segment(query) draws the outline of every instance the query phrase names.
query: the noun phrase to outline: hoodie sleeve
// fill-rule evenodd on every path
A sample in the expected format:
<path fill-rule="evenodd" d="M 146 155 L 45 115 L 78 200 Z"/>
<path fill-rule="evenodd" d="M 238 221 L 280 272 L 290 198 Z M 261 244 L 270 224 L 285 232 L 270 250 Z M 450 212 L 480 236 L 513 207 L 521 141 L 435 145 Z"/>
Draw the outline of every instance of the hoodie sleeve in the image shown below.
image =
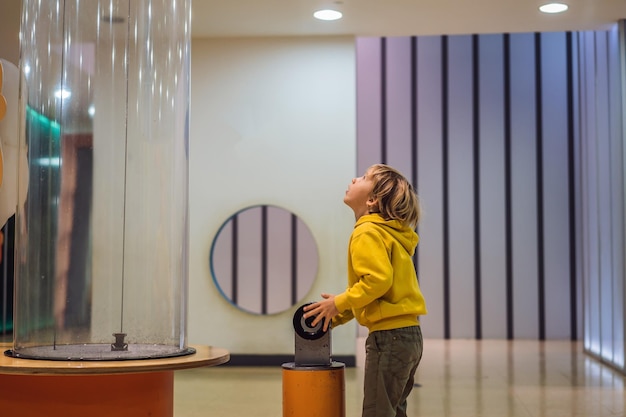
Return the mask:
<path fill-rule="evenodd" d="M 353 314 L 352 310 L 346 310 L 333 318 L 332 321 L 332 326 L 335 327 L 346 323 L 354 318 L 354 314 Z"/>
<path fill-rule="evenodd" d="M 365 230 L 355 233 L 350 242 L 349 252 L 350 274 L 348 289 L 335 297 L 335 305 L 340 312 L 355 308 L 359 310 L 385 294 L 391 288 L 393 277 L 393 271 L 388 250 L 384 240 L 379 231 L 371 228 L 364 228 Z"/>

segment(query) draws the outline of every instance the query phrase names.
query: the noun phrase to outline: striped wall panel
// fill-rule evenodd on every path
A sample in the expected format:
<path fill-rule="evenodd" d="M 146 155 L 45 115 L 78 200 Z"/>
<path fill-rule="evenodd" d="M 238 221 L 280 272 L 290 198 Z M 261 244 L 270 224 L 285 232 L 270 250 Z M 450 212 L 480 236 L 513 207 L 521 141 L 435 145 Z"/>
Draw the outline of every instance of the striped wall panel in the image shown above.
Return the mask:
<path fill-rule="evenodd" d="M 358 38 L 357 43 L 357 165 L 360 173 L 373 163 L 383 162 L 398 168 L 416 184 L 426 212 L 418 230 L 421 238 L 416 261 L 420 283 L 427 298 L 429 314 L 422 319 L 428 337 L 442 338 L 578 339 L 581 327 L 577 305 L 580 289 L 577 283 L 575 253 L 571 244 L 576 238 L 574 203 L 574 109 L 568 103 L 579 93 L 573 78 L 572 33 L 529 34 L 521 34 L 376 38 Z"/>
<path fill-rule="evenodd" d="M 624 111 L 626 100 L 625 76 L 626 72 L 626 33 L 623 20 L 619 26 L 605 32 L 587 32 L 576 34 L 580 75 L 580 133 L 581 209 L 580 220 L 581 228 L 580 271 L 583 281 L 584 327 L 584 350 L 626 373 L 625 359 L 624 320 L 626 313 L 625 307 L 624 236 L 624 139 L 626 139 Z"/>

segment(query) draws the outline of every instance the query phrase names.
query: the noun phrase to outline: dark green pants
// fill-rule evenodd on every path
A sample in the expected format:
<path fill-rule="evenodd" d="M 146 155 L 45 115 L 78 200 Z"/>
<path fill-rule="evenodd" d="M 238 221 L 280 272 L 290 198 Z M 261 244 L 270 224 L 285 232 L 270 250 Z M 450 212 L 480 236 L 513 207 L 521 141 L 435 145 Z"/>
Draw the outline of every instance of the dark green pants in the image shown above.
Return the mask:
<path fill-rule="evenodd" d="M 366 341 L 366 354 L 364 380 L 364 386 L 363 417 L 406 417 L 407 398 L 414 385 L 414 376 L 423 352 L 423 341 L 420 326 L 415 326 L 396 329 L 371 332 Z"/>

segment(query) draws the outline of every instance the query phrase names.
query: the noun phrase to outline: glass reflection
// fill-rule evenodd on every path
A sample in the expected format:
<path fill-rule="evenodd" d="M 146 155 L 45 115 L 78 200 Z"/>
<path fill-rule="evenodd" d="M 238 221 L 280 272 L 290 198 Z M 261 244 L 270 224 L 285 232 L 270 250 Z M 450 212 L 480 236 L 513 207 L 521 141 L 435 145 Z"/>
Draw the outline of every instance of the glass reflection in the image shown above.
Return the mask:
<path fill-rule="evenodd" d="M 284 311 L 301 302 L 309 291 L 317 275 L 318 257 L 317 246 L 310 231 L 301 219 L 294 214 L 284 209 L 268 205 L 260 205 L 245 209 L 233 215 L 221 227 L 215 239 L 211 250 L 210 263 L 213 278 L 222 295 L 234 305 L 247 312 L 257 314 L 272 314 Z"/>

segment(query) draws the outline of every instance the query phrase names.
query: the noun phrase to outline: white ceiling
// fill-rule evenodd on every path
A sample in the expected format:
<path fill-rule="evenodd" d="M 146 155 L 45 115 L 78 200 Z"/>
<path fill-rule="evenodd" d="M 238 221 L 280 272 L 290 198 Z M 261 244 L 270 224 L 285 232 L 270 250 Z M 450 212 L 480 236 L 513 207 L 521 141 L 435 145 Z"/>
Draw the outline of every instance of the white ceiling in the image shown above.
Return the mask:
<path fill-rule="evenodd" d="M 557 15 L 547 15 L 538 11 L 538 6 L 544 3 L 540 0 L 344 0 L 340 1 L 326 0 L 192 0 L 192 36 L 197 37 L 218 37 L 340 35 L 373 36 L 401 36 L 447 34 L 503 33 L 546 31 L 593 30 L 605 28 L 621 19 L 626 19 L 626 0 L 562 0 L 570 6 L 567 12 Z M 314 19 L 311 14 L 320 6 L 334 3 L 343 11 L 345 17 L 338 21 L 325 22 Z"/>
<path fill-rule="evenodd" d="M 557 15 L 546 15 L 539 12 L 538 7 L 543 0 L 306 0 L 192 0 L 192 33 L 194 37 L 222 37 L 340 35 L 367 36 L 402 36 L 444 34 L 504 33 L 545 31 L 594 30 L 605 28 L 621 19 L 626 19 L 626 0 L 563 0 L 571 7 L 567 12 Z M 0 56 L 17 61 L 17 47 L 21 4 L 19 0 L 4 0 L 0 17 Z M 313 11 L 319 7 L 335 3 L 344 12 L 343 20 L 329 22 L 318 21 L 312 17 Z"/>
<path fill-rule="evenodd" d="M 325 35 L 369 36 L 400 36 L 454 34 L 498 33 L 594 30 L 604 29 L 622 19 L 626 19 L 626 0 L 563 0 L 571 6 L 567 12 L 559 15 L 544 15 L 537 10 L 541 0 L 309 0 L 192 0 L 192 37 L 312 36 Z M 21 0 L 2 0 L 4 4 L 0 8 L 0 57 L 18 63 Z M 343 20 L 328 22 L 318 21 L 311 16 L 319 6 L 334 4 L 345 14 Z"/>

